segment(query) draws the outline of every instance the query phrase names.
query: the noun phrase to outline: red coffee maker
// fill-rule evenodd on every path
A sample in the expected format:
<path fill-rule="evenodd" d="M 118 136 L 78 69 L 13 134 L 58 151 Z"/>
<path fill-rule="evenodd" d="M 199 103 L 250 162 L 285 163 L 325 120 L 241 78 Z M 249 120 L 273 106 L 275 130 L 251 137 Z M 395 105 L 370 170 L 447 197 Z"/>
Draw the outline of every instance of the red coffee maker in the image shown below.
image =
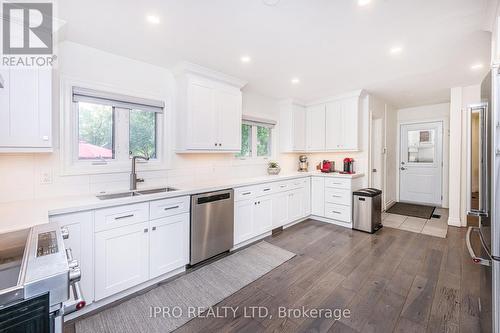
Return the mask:
<path fill-rule="evenodd" d="M 344 167 L 344 169 L 343 173 L 348 174 L 354 174 L 354 165 L 353 167 L 354 159 L 352 158 L 345 158 L 343 161 Z"/>
<path fill-rule="evenodd" d="M 321 172 L 325 173 L 329 173 L 334 171 L 334 162 L 332 161 L 324 160 L 321 165 Z"/>

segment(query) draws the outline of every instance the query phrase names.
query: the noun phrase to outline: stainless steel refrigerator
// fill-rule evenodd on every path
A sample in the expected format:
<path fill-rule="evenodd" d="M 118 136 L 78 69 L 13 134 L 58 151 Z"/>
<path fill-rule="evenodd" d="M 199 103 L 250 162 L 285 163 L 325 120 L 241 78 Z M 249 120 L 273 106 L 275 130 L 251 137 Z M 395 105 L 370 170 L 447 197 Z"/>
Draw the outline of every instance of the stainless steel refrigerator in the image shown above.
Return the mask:
<path fill-rule="evenodd" d="M 470 220 L 468 224 L 477 224 L 468 228 L 466 240 L 467 247 L 474 263 L 481 265 L 480 293 L 479 304 L 481 332 L 500 332 L 500 89 L 500 78 L 499 67 L 494 67 L 481 84 L 481 103 L 469 107 L 467 111 L 468 144 L 467 189 L 468 200 L 467 215 Z M 473 237 L 479 239 L 480 249 L 470 244 Z"/>

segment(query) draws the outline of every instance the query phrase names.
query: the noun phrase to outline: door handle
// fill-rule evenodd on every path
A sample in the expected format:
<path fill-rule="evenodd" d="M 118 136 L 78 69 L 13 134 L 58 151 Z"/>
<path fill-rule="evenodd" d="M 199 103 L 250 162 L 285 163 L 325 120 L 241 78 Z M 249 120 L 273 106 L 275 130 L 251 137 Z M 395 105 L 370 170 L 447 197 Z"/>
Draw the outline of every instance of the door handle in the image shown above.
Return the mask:
<path fill-rule="evenodd" d="M 481 217 L 488 217 L 488 212 L 487 212 L 480 210 L 472 209 L 466 212 L 468 216 Z"/>
<path fill-rule="evenodd" d="M 476 231 L 480 228 L 474 227 L 469 227 L 467 232 L 466 235 L 466 245 L 469 253 L 474 263 L 486 266 L 491 266 L 491 260 L 486 259 L 476 256 L 470 242 L 470 236 L 472 232 L 472 231 Z"/>

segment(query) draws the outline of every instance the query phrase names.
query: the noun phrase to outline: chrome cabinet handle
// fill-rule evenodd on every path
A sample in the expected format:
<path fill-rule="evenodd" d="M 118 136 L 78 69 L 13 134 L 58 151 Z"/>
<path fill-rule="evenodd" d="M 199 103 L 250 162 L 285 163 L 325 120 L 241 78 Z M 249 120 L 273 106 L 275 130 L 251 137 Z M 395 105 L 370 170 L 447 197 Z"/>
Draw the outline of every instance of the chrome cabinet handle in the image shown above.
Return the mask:
<path fill-rule="evenodd" d="M 267 189 L 263 189 L 264 192 L 272 190 L 269 188 L 265 188 Z"/>
<path fill-rule="evenodd" d="M 339 214 L 341 214 L 341 212 L 336 211 L 332 211 L 332 213 Z"/>
<path fill-rule="evenodd" d="M 470 242 L 470 236 L 473 230 L 474 231 L 475 231 L 480 228 L 474 227 L 469 227 L 466 234 L 466 243 L 468 251 L 474 263 L 486 266 L 491 266 L 491 260 L 486 259 L 476 256 Z"/>
<path fill-rule="evenodd" d="M 165 207 L 164 210 L 166 211 L 179 208 L 179 205 L 175 205 L 177 206 L 167 207 Z"/>
<path fill-rule="evenodd" d="M 401 167 L 400 170 L 406 170 L 406 168 L 405 167 Z"/>
<path fill-rule="evenodd" d="M 246 193 L 242 193 L 242 195 L 249 195 L 252 193 L 250 192 L 244 192 Z"/>
<path fill-rule="evenodd" d="M 120 220 L 122 219 L 134 217 L 134 214 L 131 214 L 127 215 L 115 217 L 115 220 Z"/>
<path fill-rule="evenodd" d="M 148 232 L 148 228 L 145 228 L 144 231 L 144 233 L 147 233 Z"/>
<path fill-rule="evenodd" d="M 156 231 L 156 226 L 154 226 L 153 228 L 152 226 L 152 231 Z"/>

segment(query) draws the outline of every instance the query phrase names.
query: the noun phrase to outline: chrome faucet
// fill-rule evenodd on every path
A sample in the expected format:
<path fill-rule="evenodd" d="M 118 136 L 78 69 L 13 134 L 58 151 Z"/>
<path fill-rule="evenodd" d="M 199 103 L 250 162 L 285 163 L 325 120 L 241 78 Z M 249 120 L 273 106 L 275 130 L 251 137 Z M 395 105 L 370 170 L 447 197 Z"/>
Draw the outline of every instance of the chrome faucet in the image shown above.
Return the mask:
<path fill-rule="evenodd" d="M 133 156 L 132 159 L 132 165 L 130 177 L 130 190 L 132 191 L 137 189 L 137 183 L 141 182 L 145 182 L 143 178 L 138 178 L 136 172 L 136 161 L 137 159 L 141 159 L 147 161 L 150 159 L 148 157 L 140 156 Z"/>

